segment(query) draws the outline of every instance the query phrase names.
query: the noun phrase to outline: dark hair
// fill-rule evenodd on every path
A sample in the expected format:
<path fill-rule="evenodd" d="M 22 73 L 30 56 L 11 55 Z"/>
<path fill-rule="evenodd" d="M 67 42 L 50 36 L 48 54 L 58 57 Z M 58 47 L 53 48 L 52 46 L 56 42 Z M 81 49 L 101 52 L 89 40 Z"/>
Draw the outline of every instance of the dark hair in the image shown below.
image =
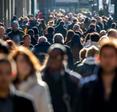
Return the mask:
<path fill-rule="evenodd" d="M 65 43 L 70 42 L 68 41 L 72 40 L 72 38 L 73 38 L 75 34 L 73 30 L 69 30 L 68 29 L 67 34 L 65 42 L 66 41 Z"/>
<path fill-rule="evenodd" d="M 29 36 L 31 35 L 27 34 L 23 36 L 23 40 L 28 36 Z"/>
<path fill-rule="evenodd" d="M 0 39 L 0 53 L 9 54 L 10 53 L 8 45 L 6 42 Z"/>
<path fill-rule="evenodd" d="M 115 42 L 114 41 L 106 40 L 106 42 L 103 42 L 102 45 L 100 49 L 100 56 L 104 48 L 110 48 L 114 49 L 117 54 L 117 46 Z"/>
<path fill-rule="evenodd" d="M 91 41 L 96 42 L 98 42 L 100 38 L 100 37 L 99 33 L 95 32 L 93 33 L 91 33 L 90 36 Z"/>

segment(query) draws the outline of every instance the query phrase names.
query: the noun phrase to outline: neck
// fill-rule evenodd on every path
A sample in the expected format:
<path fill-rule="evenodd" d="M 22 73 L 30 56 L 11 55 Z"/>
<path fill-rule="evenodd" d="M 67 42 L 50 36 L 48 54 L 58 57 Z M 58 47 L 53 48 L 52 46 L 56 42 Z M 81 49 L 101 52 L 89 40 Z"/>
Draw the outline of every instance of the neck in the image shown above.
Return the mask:
<path fill-rule="evenodd" d="M 0 90 L 0 98 L 4 98 L 8 97 L 9 93 L 10 93 L 9 89 L 5 89 L 7 90 L 2 91 L 4 90 Z"/>

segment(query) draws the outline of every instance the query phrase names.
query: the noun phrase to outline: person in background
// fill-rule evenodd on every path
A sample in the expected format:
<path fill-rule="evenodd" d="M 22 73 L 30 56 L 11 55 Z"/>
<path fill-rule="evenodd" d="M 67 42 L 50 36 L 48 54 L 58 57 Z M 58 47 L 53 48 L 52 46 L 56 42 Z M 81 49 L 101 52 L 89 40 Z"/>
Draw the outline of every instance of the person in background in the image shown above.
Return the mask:
<path fill-rule="evenodd" d="M 64 45 L 64 38 L 62 34 L 58 33 L 56 33 L 53 38 L 53 42 L 54 44 L 57 43 L 62 44 L 66 49 L 66 53 L 68 57 L 68 68 L 72 70 L 74 69 L 73 57 L 70 47 L 68 45 Z"/>
<path fill-rule="evenodd" d="M 117 111 L 117 105 L 116 107 L 117 101 L 117 66 L 117 50 L 116 41 L 109 40 L 105 42 L 104 42 L 101 47 L 100 50 L 100 58 L 99 56 L 100 62 L 99 67 L 94 75 L 92 75 L 81 80 L 80 96 L 80 105 L 79 103 L 80 112 L 113 112 Z"/>
<path fill-rule="evenodd" d="M 19 43 L 21 42 L 23 38 L 24 32 L 19 29 L 19 26 L 18 21 L 14 21 L 11 23 L 12 31 L 8 33 L 8 37 L 12 40 L 17 44 L 21 44 Z"/>
<path fill-rule="evenodd" d="M 79 57 L 80 61 L 78 61 L 75 63 L 74 64 L 74 70 L 76 70 L 77 66 L 82 63 L 82 62 L 86 57 L 87 48 L 82 48 L 79 53 Z"/>
<path fill-rule="evenodd" d="M 0 39 L 0 54 L 2 54 L 9 55 L 10 51 L 9 46 L 7 43 L 8 42 L 3 41 L 5 40 Z"/>
<path fill-rule="evenodd" d="M 64 26 L 64 21 L 60 21 L 59 26 L 58 24 L 55 28 L 55 33 L 61 33 L 65 39 L 67 31 L 67 30 Z"/>
<path fill-rule="evenodd" d="M 77 65 L 76 69 L 77 73 L 81 74 L 83 78 L 84 77 L 92 75 L 97 66 L 96 59 L 97 54 L 98 56 L 99 51 L 97 47 L 93 46 L 92 46 L 88 48 L 86 52 L 86 57 L 81 63 Z"/>
<path fill-rule="evenodd" d="M 0 54 L 0 112 L 36 112 L 34 107 L 33 102 L 30 97 L 26 96 L 26 95 L 19 92 L 13 89 L 14 88 L 10 85 L 12 85 L 12 81 L 16 73 L 16 66 L 14 62 L 11 58 L 6 56 L 7 55 Z"/>
<path fill-rule="evenodd" d="M 31 36 L 28 34 L 27 34 L 23 36 L 23 43 L 22 44 L 23 46 L 29 48 L 27 49 L 32 49 L 33 47 L 33 45 L 31 45 Z"/>
<path fill-rule="evenodd" d="M 72 23 L 68 26 L 68 30 L 73 30 L 73 26 L 78 22 L 78 19 L 77 18 L 73 18 L 73 19 Z"/>
<path fill-rule="evenodd" d="M 50 44 L 47 39 L 46 37 L 42 36 L 40 37 L 39 38 L 37 44 L 33 47 L 32 52 L 36 55 L 39 60 L 40 60 L 40 61 L 42 65 L 44 61 L 47 54 L 48 50 L 50 46 Z"/>
<path fill-rule="evenodd" d="M 3 39 L 4 41 L 5 35 L 5 28 L 2 26 L 0 26 L 0 39 Z"/>
<path fill-rule="evenodd" d="M 47 85 L 42 81 L 40 72 L 39 72 L 41 68 L 41 64 L 40 66 L 38 59 L 33 55 L 31 51 L 28 50 L 28 49 L 21 46 L 16 50 L 16 51 L 11 54 L 12 58 L 13 57 L 16 62 L 17 66 L 17 71 L 18 69 L 17 75 L 13 83 L 17 90 L 19 90 L 19 91 L 27 93 L 29 95 L 31 95 L 34 100 L 34 103 L 36 107 L 37 112 L 52 112 L 52 107 L 51 105 L 49 93 Z"/>
<path fill-rule="evenodd" d="M 47 34 L 45 35 L 47 38 L 50 44 L 51 43 L 52 45 L 53 41 L 53 38 L 55 29 L 52 27 L 48 27 L 47 30 Z"/>
<path fill-rule="evenodd" d="M 117 30 L 115 29 L 109 29 L 107 32 L 107 36 L 111 38 L 117 38 Z"/>
<path fill-rule="evenodd" d="M 34 31 L 31 29 L 29 29 L 27 33 L 28 34 L 31 36 L 31 43 L 32 45 L 36 45 L 37 43 L 37 42 L 34 36 Z"/>
<path fill-rule="evenodd" d="M 49 48 L 48 53 L 49 56 L 46 65 L 45 63 L 45 67 L 42 72 L 42 78 L 48 85 L 50 90 L 54 112 L 77 112 L 78 102 L 79 84 L 79 80 L 81 77 L 80 75 L 72 71 L 68 70 L 66 66 L 67 66 L 67 59 L 66 50 L 64 46 L 60 44 L 54 44 Z"/>
<path fill-rule="evenodd" d="M 10 40 L 6 40 L 6 42 L 9 48 L 10 53 L 13 52 L 15 52 L 13 51 L 17 49 L 17 46 L 14 41 Z"/>

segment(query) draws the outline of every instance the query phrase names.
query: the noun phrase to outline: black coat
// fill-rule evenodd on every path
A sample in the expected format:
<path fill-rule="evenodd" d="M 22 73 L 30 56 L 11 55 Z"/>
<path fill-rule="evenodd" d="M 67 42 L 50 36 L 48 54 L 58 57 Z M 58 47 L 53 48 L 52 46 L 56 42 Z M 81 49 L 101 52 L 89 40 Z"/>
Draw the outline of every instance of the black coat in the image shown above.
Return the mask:
<path fill-rule="evenodd" d="M 27 98 L 29 97 L 25 97 L 25 96 L 18 93 L 13 93 L 11 97 L 12 98 L 13 108 L 13 112 L 36 112 L 33 105 L 32 101 L 29 99 Z"/>
<path fill-rule="evenodd" d="M 99 69 L 97 73 L 97 74 L 91 76 L 81 80 L 81 84 L 80 97 L 80 102 L 79 109 L 80 107 L 80 112 L 117 112 L 117 77 L 116 75 L 114 82 L 113 80 L 112 91 L 108 100 L 106 98 L 105 100 L 104 93 L 104 89 L 101 76 L 101 69 Z"/>
<path fill-rule="evenodd" d="M 55 33 L 61 33 L 65 39 L 67 31 L 67 30 L 64 26 L 60 25 L 58 25 L 55 29 Z"/>
<path fill-rule="evenodd" d="M 79 87 L 78 89 L 79 84 L 79 80 L 80 76 L 77 74 L 73 72 L 67 71 L 63 74 L 65 75 L 60 75 L 59 73 L 59 77 L 60 76 L 58 80 L 56 76 L 56 79 L 55 76 L 54 78 L 55 74 L 49 74 L 48 70 L 44 70 L 46 71 L 43 74 L 42 79 L 47 83 L 49 87 L 52 100 L 53 108 L 54 108 L 54 112 L 70 112 L 67 109 L 67 107 L 64 101 L 64 95 L 66 95 L 64 91 L 64 88 L 66 88 L 67 94 L 68 98 L 67 96 L 67 101 L 68 101 L 70 106 L 69 107 L 71 108 L 71 112 L 78 112 L 76 108 L 77 108 L 78 104 L 78 99 Z M 63 79 L 66 86 L 64 87 L 63 83 Z"/>

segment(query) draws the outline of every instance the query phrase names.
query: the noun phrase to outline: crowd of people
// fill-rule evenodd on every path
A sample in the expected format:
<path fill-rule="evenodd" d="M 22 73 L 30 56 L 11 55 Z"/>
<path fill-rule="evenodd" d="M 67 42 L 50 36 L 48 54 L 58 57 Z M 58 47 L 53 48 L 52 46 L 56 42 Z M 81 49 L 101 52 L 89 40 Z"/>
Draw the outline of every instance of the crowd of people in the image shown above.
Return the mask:
<path fill-rule="evenodd" d="M 14 16 L 11 21 L 11 27 L 5 28 L 4 23 L 0 23 L 0 112 L 117 112 L 117 24 L 112 17 L 93 15 L 80 13 L 76 13 L 66 12 L 61 10 L 57 11 L 54 10 L 47 15 L 49 16 L 48 20 L 44 19 L 43 15 L 39 13 L 35 16 L 31 15 L 18 18 L 19 17 Z"/>

